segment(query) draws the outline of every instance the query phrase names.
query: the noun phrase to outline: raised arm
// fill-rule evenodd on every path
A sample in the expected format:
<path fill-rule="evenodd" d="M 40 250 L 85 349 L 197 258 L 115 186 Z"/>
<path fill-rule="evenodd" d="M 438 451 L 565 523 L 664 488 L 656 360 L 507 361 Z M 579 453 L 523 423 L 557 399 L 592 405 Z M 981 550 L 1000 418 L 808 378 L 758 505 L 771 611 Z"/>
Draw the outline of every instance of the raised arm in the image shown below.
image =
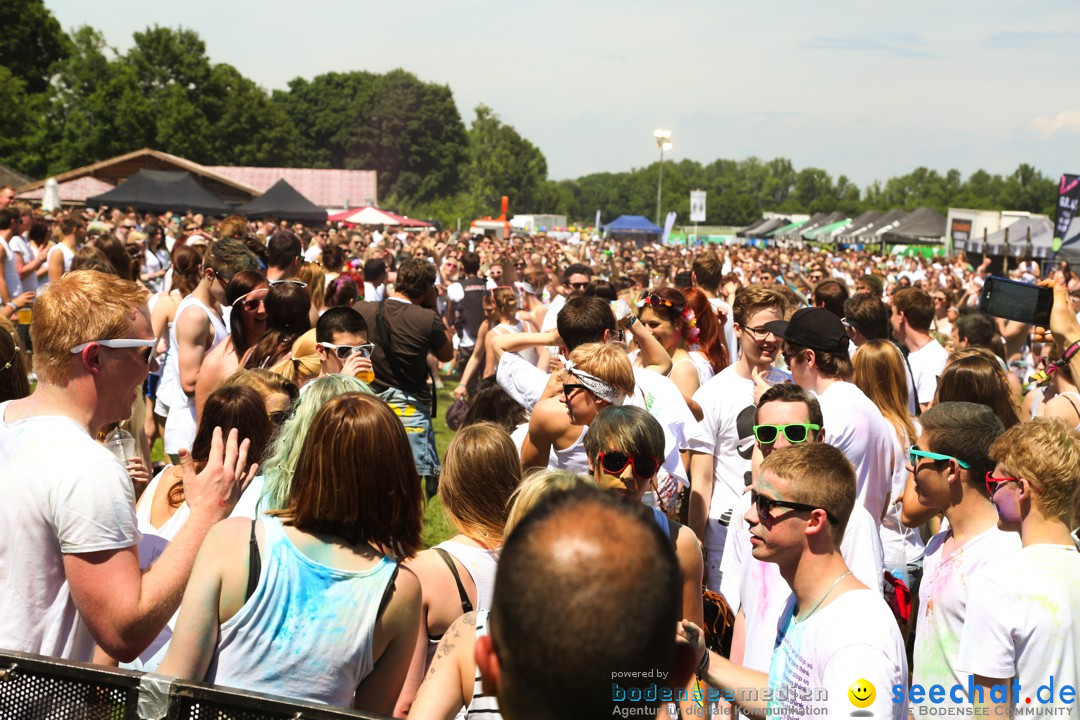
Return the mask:
<path fill-rule="evenodd" d="M 672 368 L 672 359 L 663 346 L 641 322 L 635 322 L 629 326 L 628 330 L 641 352 L 644 367 L 666 376 Z"/>

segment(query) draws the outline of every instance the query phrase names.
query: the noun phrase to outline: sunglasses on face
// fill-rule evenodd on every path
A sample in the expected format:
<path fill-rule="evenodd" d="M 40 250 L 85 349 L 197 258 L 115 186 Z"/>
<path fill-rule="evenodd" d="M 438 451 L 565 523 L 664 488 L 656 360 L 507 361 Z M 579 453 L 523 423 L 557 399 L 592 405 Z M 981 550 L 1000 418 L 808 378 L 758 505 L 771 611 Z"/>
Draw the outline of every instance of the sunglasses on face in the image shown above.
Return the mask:
<path fill-rule="evenodd" d="M 119 348 L 145 348 L 143 355 L 146 363 L 148 366 L 152 365 L 156 356 L 154 348 L 157 342 L 155 339 L 132 339 L 118 338 L 116 339 L 108 339 L 89 341 L 75 346 L 70 349 L 71 354 L 78 354 L 91 345 L 95 344 L 114 349 Z"/>
<path fill-rule="evenodd" d="M 996 477 L 992 475 L 992 471 L 987 471 L 985 478 L 985 483 L 988 495 L 993 498 L 996 492 L 1002 484 L 1009 482 L 1020 482 L 1023 478 L 1004 476 Z M 1037 487 L 1029 482 L 1030 487 L 1037 493 L 1042 493 L 1041 489 Z"/>
<path fill-rule="evenodd" d="M 255 290 L 240 296 L 232 304 L 233 308 L 240 304 L 247 312 L 255 312 L 261 307 L 265 306 L 265 301 L 268 291 L 264 290 Z M 250 297 L 256 293 L 263 293 L 255 297 Z"/>
<path fill-rule="evenodd" d="M 581 384 L 564 384 L 562 389 L 564 397 L 569 400 L 570 395 L 576 390 L 583 390 L 587 391 L 586 385 Z"/>
<path fill-rule="evenodd" d="M 341 360 L 346 360 L 359 352 L 363 357 L 370 359 L 374 348 L 374 344 L 368 343 L 357 345 L 337 345 L 325 342 L 321 342 L 318 344 L 327 349 L 332 350 L 337 358 Z"/>
<path fill-rule="evenodd" d="M 925 458 L 937 461 L 951 460 L 956 462 L 961 468 L 966 469 L 970 468 L 970 464 L 952 456 L 922 450 L 915 447 L 909 448 L 909 463 L 912 468 L 917 468 L 919 458 Z"/>
<path fill-rule="evenodd" d="M 599 455 L 599 461 L 604 473 L 614 476 L 620 475 L 629 464 L 632 468 L 632 472 L 635 477 L 641 480 L 647 480 L 653 477 L 659 469 L 660 464 L 657 458 L 649 456 L 631 454 L 618 451 L 602 451 Z"/>
<path fill-rule="evenodd" d="M 742 330 L 749 333 L 754 340 L 763 340 L 774 333 L 763 326 L 755 327 L 740 325 L 739 326 Z"/>
<path fill-rule="evenodd" d="M 279 427 L 287 421 L 291 416 L 291 409 L 267 413 L 271 422 L 275 427 Z"/>
<path fill-rule="evenodd" d="M 758 443 L 768 445 L 775 443 L 781 433 L 791 444 L 799 444 L 807 441 L 811 433 L 820 430 L 820 426 L 816 424 L 805 423 L 801 424 L 771 425 L 755 425 L 752 430 Z"/>
<path fill-rule="evenodd" d="M 755 506 L 759 519 L 763 520 L 766 518 L 772 519 L 771 511 L 775 508 L 783 508 L 793 510 L 803 511 L 824 510 L 831 523 L 838 524 L 837 520 L 831 512 L 823 508 L 809 504 L 778 500 L 764 496 L 754 490 L 751 490 L 751 502 Z"/>
<path fill-rule="evenodd" d="M 584 289 L 588 286 L 589 282 L 579 282 L 577 283 L 570 283 L 570 287 L 577 289 Z"/>

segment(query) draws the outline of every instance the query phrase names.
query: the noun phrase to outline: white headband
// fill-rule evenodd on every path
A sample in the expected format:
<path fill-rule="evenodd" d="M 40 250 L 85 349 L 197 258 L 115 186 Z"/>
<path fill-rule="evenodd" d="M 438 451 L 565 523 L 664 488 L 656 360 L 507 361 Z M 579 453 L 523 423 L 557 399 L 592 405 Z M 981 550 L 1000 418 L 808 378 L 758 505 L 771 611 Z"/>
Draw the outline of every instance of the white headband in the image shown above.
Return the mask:
<path fill-rule="evenodd" d="M 625 400 L 625 395 L 611 384 L 593 375 L 578 368 L 573 361 L 567 359 L 563 361 L 564 369 L 582 384 L 590 392 L 600 399 L 620 407 Z"/>

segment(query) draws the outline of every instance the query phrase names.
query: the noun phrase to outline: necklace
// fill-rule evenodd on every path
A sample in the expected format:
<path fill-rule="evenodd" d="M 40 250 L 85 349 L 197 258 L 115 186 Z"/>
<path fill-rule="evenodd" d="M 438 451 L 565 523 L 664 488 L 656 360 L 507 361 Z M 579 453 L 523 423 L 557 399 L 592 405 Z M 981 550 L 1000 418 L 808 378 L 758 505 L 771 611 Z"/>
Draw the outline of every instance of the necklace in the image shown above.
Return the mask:
<path fill-rule="evenodd" d="M 839 583 L 845 578 L 852 575 L 852 571 L 848 571 L 837 578 L 830 586 L 826 592 L 817 602 L 810 611 L 800 622 L 804 622 L 810 618 L 819 608 Z"/>

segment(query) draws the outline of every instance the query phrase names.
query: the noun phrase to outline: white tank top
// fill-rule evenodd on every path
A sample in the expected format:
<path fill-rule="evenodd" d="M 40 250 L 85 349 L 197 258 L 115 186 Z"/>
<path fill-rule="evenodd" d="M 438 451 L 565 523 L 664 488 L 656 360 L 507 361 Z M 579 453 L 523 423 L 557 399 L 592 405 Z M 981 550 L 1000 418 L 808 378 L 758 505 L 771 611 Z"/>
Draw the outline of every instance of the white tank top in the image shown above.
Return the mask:
<path fill-rule="evenodd" d="M 447 540 L 434 546 L 447 552 L 455 560 L 463 566 L 475 585 L 477 599 L 473 609 L 478 611 L 490 608 L 498 557 L 498 552 Z M 441 637 L 428 635 L 427 664 L 429 666 Z"/>
<path fill-rule="evenodd" d="M 385 556 L 372 568 L 365 571 L 348 571 L 323 565 L 302 554 L 290 541 L 277 518 L 263 517 L 264 539 L 261 549 L 262 567 L 256 589 L 237 614 L 222 624 L 218 643 L 205 682 L 337 706 L 351 706 L 355 690 L 373 668 L 373 636 L 379 612 L 397 570 L 397 562 Z"/>
<path fill-rule="evenodd" d="M 180 303 L 175 313 L 173 322 L 169 327 L 169 351 L 158 395 L 171 407 L 185 407 L 193 405 L 194 399 L 183 392 L 179 375 L 178 346 L 176 327 L 183 312 L 190 307 L 198 307 L 208 316 L 215 336 L 206 350 L 207 354 L 225 339 L 229 331 L 219 315 L 195 297 L 189 294 Z"/>
<path fill-rule="evenodd" d="M 589 474 L 589 466 L 587 453 L 583 441 L 589 428 L 583 427 L 580 435 L 573 444 L 564 450 L 559 450 L 552 446 L 548 465 L 548 469 L 560 469 Z"/>
<path fill-rule="evenodd" d="M 51 256 L 58 250 L 63 256 L 63 269 L 64 273 L 70 272 L 75 252 L 64 243 L 58 243 L 48 252 L 48 259 L 51 260 Z"/>
<path fill-rule="evenodd" d="M 524 332 L 524 325 L 523 321 L 519 320 L 515 324 L 505 323 L 501 323 L 490 331 L 496 335 L 514 334 Z M 537 365 L 539 361 L 539 354 L 537 348 L 532 347 L 518 351 L 517 354 L 528 362 L 533 365 Z"/>

